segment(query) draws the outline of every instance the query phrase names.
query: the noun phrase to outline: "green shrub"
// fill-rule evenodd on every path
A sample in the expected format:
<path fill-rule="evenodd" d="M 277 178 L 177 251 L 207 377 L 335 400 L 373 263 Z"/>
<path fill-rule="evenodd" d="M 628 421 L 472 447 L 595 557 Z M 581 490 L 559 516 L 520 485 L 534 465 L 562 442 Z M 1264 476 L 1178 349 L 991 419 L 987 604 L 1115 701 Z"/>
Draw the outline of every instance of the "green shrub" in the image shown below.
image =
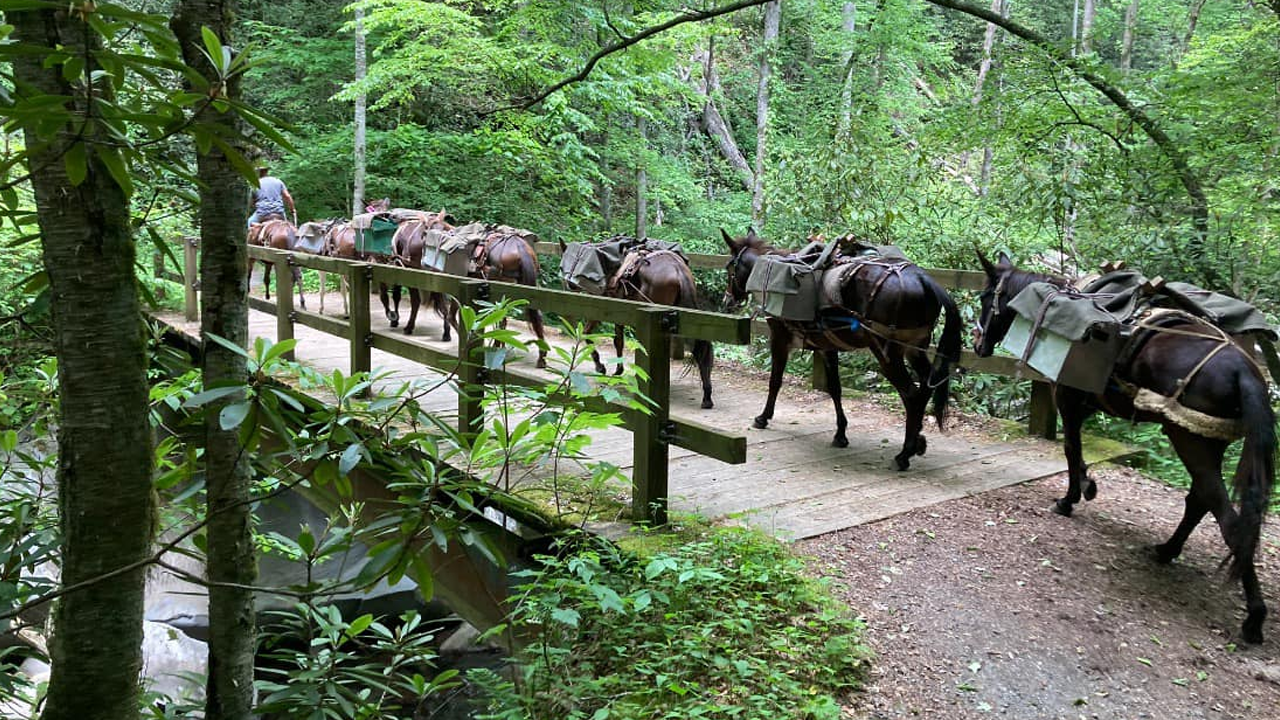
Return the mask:
<path fill-rule="evenodd" d="M 641 556 L 598 538 L 585 538 L 561 556 L 540 558 L 542 568 L 524 573 L 528 581 L 512 618 L 517 633 L 530 641 L 517 658 L 520 670 L 512 681 L 481 670 L 468 676 L 490 691 L 490 713 L 481 717 L 505 720 L 529 718 L 790 718 L 839 718 L 838 696 L 859 687 L 869 654 L 861 642 L 862 624 L 838 608 L 819 583 L 804 575 L 804 564 L 780 543 L 745 529 L 721 529 L 674 549 Z"/>

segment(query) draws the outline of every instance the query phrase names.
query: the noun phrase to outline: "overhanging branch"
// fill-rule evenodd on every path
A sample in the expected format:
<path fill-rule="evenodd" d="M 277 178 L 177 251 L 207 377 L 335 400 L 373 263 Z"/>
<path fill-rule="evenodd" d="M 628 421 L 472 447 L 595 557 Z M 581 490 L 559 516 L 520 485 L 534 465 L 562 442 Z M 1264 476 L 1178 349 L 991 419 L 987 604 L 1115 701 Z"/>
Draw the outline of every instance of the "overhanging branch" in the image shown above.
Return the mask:
<path fill-rule="evenodd" d="M 738 0 L 726 5 L 706 10 L 685 9 L 668 21 L 649 27 L 629 37 L 623 37 L 605 46 L 591 56 L 577 73 L 559 81 L 531 97 L 516 104 L 491 111 L 485 114 L 493 114 L 498 112 L 531 108 L 565 87 L 586 80 L 599 62 L 608 56 L 626 49 L 642 41 L 685 23 L 704 21 L 752 7 L 763 5 L 773 0 Z"/>
<path fill-rule="evenodd" d="M 925 0 L 933 5 L 958 11 L 993 24 L 1030 43 L 1067 68 L 1102 94 L 1133 122 L 1140 127 L 1171 163 L 1178 178 L 1191 200 L 1192 219 L 1195 236 L 1189 249 L 1194 257 L 1203 257 L 1204 251 L 1203 245 L 1208 233 L 1208 200 L 1199 179 L 1191 168 L 1187 157 L 1177 145 L 1150 116 L 1137 106 L 1117 87 L 1110 83 L 1091 67 L 1086 59 L 1072 57 L 1058 48 L 1049 40 L 1035 31 L 985 8 L 958 0 Z M 1210 267 L 1202 264 L 1201 268 L 1207 280 L 1216 281 L 1216 275 Z"/>

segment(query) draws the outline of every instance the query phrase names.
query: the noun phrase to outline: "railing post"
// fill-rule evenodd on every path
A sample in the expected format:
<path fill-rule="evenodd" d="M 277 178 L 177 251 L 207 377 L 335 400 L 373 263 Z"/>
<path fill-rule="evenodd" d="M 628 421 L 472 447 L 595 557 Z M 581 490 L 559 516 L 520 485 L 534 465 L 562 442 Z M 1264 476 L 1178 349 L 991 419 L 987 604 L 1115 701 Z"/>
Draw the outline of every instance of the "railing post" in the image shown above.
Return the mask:
<path fill-rule="evenodd" d="M 182 244 L 182 284 L 186 287 L 187 295 L 183 303 L 187 322 L 194 322 L 200 319 L 200 301 L 195 292 L 200 288 L 199 260 L 197 250 L 200 246 L 200 238 L 190 237 L 184 240 Z"/>
<path fill-rule="evenodd" d="M 274 253 L 273 263 L 275 267 L 277 279 L 277 326 L 276 341 L 280 342 L 294 338 L 294 294 L 295 290 L 294 279 L 292 275 L 293 265 L 293 255 L 289 253 Z M 295 352 L 291 350 L 282 356 L 289 361 L 295 361 Z"/>
<path fill-rule="evenodd" d="M 640 391 L 654 403 L 649 414 L 640 414 L 633 432 L 633 478 L 632 516 L 635 520 L 656 526 L 666 524 L 668 504 L 668 443 L 671 431 L 669 421 L 670 395 L 670 363 L 667 351 L 679 315 L 676 311 L 664 308 L 647 308 L 643 311 L 643 320 L 634 329 L 643 348 L 637 351 L 636 364 L 649 378 L 640 382 Z"/>
<path fill-rule="evenodd" d="M 348 285 L 350 290 L 349 307 L 350 374 L 369 372 L 371 368 L 371 349 L 372 335 L 370 313 L 370 290 L 373 267 L 366 263 L 352 263 L 348 270 Z"/>
<path fill-rule="evenodd" d="M 1052 386 L 1048 383 L 1036 381 L 1032 383 L 1032 389 L 1029 406 L 1028 430 L 1031 435 L 1053 440 L 1056 436 L 1057 420 L 1057 413 Z"/>
<path fill-rule="evenodd" d="M 459 364 L 457 381 L 458 401 L 458 431 L 464 437 L 473 436 L 483 423 L 483 408 L 481 402 L 484 392 L 484 357 L 482 344 L 475 341 L 471 336 L 470 329 L 461 323 L 462 315 L 460 311 L 457 331 Z M 472 307 L 475 301 L 487 296 L 488 284 L 481 280 L 463 280 L 457 298 L 459 306 Z"/>

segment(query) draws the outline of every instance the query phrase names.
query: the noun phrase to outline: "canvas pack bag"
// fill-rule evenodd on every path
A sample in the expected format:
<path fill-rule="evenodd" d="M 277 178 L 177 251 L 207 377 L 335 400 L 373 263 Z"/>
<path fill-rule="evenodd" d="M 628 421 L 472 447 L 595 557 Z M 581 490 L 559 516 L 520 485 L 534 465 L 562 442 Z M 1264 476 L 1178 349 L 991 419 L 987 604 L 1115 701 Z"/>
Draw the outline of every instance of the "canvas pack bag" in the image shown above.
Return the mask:
<path fill-rule="evenodd" d="M 1017 313 L 1001 345 L 1021 359 L 1026 364 L 1052 381 L 1090 392 L 1100 393 L 1105 390 L 1116 361 L 1129 335 L 1129 328 L 1112 314 L 1102 307 L 1097 298 L 1062 289 L 1049 283 L 1032 283 L 1011 301 L 1009 307 Z"/>
<path fill-rule="evenodd" d="M 758 257 L 747 280 L 746 290 L 757 296 L 760 310 L 768 316 L 800 322 L 813 322 L 817 318 L 821 294 L 821 277 L 836 246 L 834 242 L 823 247 L 816 260 L 810 262 L 815 246 L 811 245 L 797 253 L 785 256 L 775 255 L 762 255 Z"/>
<path fill-rule="evenodd" d="M 607 290 L 609 281 L 621 266 L 626 255 L 639 244 L 634 238 L 627 236 L 616 236 L 600 243 L 574 242 L 566 245 L 561 261 L 561 279 L 566 288 L 594 295 L 603 295 Z"/>
<path fill-rule="evenodd" d="M 476 222 L 450 230 L 429 230 L 424 233 L 424 245 L 422 259 L 422 268 L 459 276 L 467 276 L 475 269 L 471 267 L 476 246 L 484 242 L 490 232 L 484 223 Z"/>
<path fill-rule="evenodd" d="M 353 217 L 351 225 L 355 232 L 355 244 L 357 252 L 364 254 L 371 254 L 389 256 L 393 255 L 393 241 L 399 225 L 383 213 L 366 213 Z"/>

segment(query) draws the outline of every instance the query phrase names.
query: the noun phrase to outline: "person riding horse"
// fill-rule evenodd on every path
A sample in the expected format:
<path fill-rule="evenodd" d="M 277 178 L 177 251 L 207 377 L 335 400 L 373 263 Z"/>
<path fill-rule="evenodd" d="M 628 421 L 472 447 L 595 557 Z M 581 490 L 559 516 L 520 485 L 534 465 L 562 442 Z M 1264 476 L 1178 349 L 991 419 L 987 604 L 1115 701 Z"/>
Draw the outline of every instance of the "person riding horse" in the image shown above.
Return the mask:
<path fill-rule="evenodd" d="M 270 175 L 268 166 L 260 166 L 258 170 L 258 187 L 252 191 L 250 204 L 254 207 L 254 211 L 249 217 L 247 223 L 249 227 L 273 219 L 286 219 L 284 212 L 287 205 L 293 219 L 293 224 L 297 226 L 297 215 L 294 200 L 283 181 Z"/>

